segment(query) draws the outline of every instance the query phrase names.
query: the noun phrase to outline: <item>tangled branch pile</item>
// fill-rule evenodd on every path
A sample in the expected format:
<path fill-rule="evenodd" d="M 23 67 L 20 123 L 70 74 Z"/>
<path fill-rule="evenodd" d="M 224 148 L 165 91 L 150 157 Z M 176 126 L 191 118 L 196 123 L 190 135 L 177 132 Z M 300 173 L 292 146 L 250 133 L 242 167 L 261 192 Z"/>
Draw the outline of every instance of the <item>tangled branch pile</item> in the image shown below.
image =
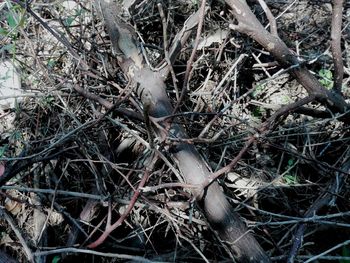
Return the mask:
<path fill-rule="evenodd" d="M 348 4 L 340 0 L 319 3 L 311 1 L 188 1 L 150 1 L 127 0 L 121 1 L 66 1 L 59 3 L 8 1 L 0 4 L 2 57 L 15 65 L 21 77 L 22 87 L 20 95 L 3 96 L 1 100 L 17 98 L 16 106 L 1 109 L 0 120 L 2 125 L 0 138 L 1 240 L 3 262 L 8 262 L 11 256 L 22 262 L 69 261 L 73 260 L 107 262 L 114 258 L 124 261 L 147 262 L 232 262 L 309 262 L 319 260 L 350 260 L 349 219 L 350 215 L 349 188 L 350 159 L 349 136 L 350 25 Z"/>

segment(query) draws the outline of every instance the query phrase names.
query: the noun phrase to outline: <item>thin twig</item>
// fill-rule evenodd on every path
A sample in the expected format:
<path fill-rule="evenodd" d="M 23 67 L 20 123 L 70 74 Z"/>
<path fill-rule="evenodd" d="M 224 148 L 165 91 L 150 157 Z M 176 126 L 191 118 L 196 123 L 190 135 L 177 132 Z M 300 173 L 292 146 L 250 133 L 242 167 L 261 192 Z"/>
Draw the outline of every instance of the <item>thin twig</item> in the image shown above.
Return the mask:
<path fill-rule="evenodd" d="M 175 106 L 173 110 L 173 114 L 176 113 L 184 97 L 189 84 L 189 77 L 193 62 L 199 43 L 203 25 L 204 23 L 206 0 L 202 0 L 202 3 L 200 9 L 199 23 L 198 24 L 195 42 L 192 51 L 191 55 L 187 63 L 183 85 L 181 92 L 180 97 Z"/>
<path fill-rule="evenodd" d="M 126 254 L 111 253 L 94 251 L 94 250 L 83 249 L 73 248 L 59 248 L 61 249 L 56 249 L 44 251 L 43 251 L 32 253 L 36 256 L 50 255 L 54 254 L 69 253 L 77 253 L 90 254 L 104 257 L 108 257 L 115 258 L 131 260 L 137 262 L 152 263 L 157 261 L 155 261 L 146 259 L 146 258 L 138 256 L 134 256 Z"/>
<path fill-rule="evenodd" d="M 47 189 L 39 189 L 35 188 L 25 187 L 11 186 L 7 185 L 5 186 L 1 186 L 0 189 L 3 190 L 16 190 L 22 192 L 45 193 L 43 194 L 54 194 L 59 195 L 70 196 L 74 197 L 91 199 L 98 200 L 105 200 L 107 197 L 96 195 L 91 194 L 83 193 L 68 191 L 61 190 Z"/>
<path fill-rule="evenodd" d="M 121 225 L 129 214 L 133 208 L 138 198 L 141 193 L 141 189 L 146 183 L 150 175 L 150 173 L 154 166 L 158 158 L 159 157 L 155 154 L 150 158 L 150 162 L 148 166 L 146 166 L 144 174 L 126 210 L 114 224 L 111 223 L 111 213 L 112 215 L 111 207 L 109 207 L 106 226 L 105 230 L 101 236 L 95 241 L 87 246 L 89 248 L 95 248 L 100 245 L 105 241 L 112 231 L 113 231 Z"/>
<path fill-rule="evenodd" d="M 251 136 L 246 142 L 244 146 L 240 151 L 236 157 L 226 166 L 215 172 L 209 176 L 205 182 L 204 181 L 201 187 L 201 190 L 205 190 L 210 184 L 223 174 L 230 171 L 235 167 L 238 162 L 248 150 L 251 145 L 260 137 L 261 137 L 271 130 L 278 119 L 280 117 L 294 111 L 303 105 L 313 101 L 316 98 L 312 95 L 307 97 L 293 103 L 286 105 L 282 107 L 277 111 L 266 121 L 260 126 L 259 132 Z"/>
<path fill-rule="evenodd" d="M 345 179 L 345 175 L 341 174 L 337 174 L 334 179 L 334 180 L 327 190 L 318 197 L 318 198 L 306 212 L 305 214 L 305 218 L 310 218 L 314 216 L 321 208 L 328 205 L 332 202 L 334 202 L 333 197 L 337 195 L 340 188 L 339 183 L 341 187 Z M 302 222 L 298 227 L 294 235 L 292 247 L 291 248 L 287 260 L 288 263 L 293 263 L 301 245 L 303 240 L 303 236 L 306 229 L 306 224 Z M 350 160 L 343 165 L 348 174 L 350 171 Z"/>
<path fill-rule="evenodd" d="M 162 5 L 163 4 L 159 3 L 157 5 L 160 15 L 162 23 L 163 31 L 163 42 L 165 59 L 167 63 L 171 74 L 174 87 L 176 95 L 176 99 L 179 100 L 179 91 L 177 85 L 178 80 L 177 80 L 175 72 L 172 64 L 170 58 L 169 52 L 169 48 L 167 34 L 167 23 Z"/>
<path fill-rule="evenodd" d="M 272 35 L 278 36 L 276 20 L 271 11 L 267 5 L 264 0 L 258 0 L 259 3 L 263 9 L 269 21 L 270 25 L 270 31 Z"/>
<path fill-rule="evenodd" d="M 18 229 L 15 223 L 11 217 L 8 214 L 4 208 L 0 206 L 0 213 L 1 217 L 4 217 L 9 224 L 12 229 L 20 242 L 23 248 L 27 258 L 29 262 L 33 262 L 34 263 L 34 257 L 32 252 L 24 238 Z"/>
<path fill-rule="evenodd" d="M 344 242 L 332 247 L 332 248 L 329 249 L 315 256 L 310 258 L 303 263 L 305 263 L 312 262 L 321 257 L 339 248 L 346 246 L 350 244 L 350 240 L 346 240 L 348 241 L 344 241 Z"/>

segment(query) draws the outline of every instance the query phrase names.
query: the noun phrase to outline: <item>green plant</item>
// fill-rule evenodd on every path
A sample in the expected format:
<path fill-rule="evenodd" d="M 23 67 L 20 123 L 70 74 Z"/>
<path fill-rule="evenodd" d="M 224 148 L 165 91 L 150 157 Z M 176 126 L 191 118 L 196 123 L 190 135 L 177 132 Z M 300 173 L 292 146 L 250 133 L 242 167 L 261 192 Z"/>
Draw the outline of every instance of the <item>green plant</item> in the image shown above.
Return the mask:
<path fill-rule="evenodd" d="M 64 24 L 67 26 L 71 26 L 73 22 L 76 18 L 82 16 L 80 15 L 84 14 L 85 10 L 81 9 L 77 9 L 76 11 L 75 9 L 75 14 L 67 17 L 64 21 Z"/>
<path fill-rule="evenodd" d="M 47 63 L 48 68 L 53 69 L 57 62 L 57 61 L 53 59 L 49 59 Z"/>
<path fill-rule="evenodd" d="M 297 184 L 298 182 L 298 180 L 296 172 L 292 172 L 293 169 L 296 164 L 293 158 L 290 158 L 286 167 L 286 171 L 283 177 L 284 180 L 286 184 L 290 185 Z"/>
<path fill-rule="evenodd" d="M 252 94 L 253 97 L 255 98 L 262 93 L 263 89 L 263 85 L 256 85 L 254 90 Z"/>
<path fill-rule="evenodd" d="M 18 27 L 24 27 L 25 23 L 25 11 L 21 6 L 17 5 L 10 5 L 9 12 L 7 12 L 6 19 L 8 26 L 8 32 L 6 29 L 2 28 L 1 33 L 2 31 L 2 34 L 10 35 L 11 39 L 16 39 L 17 37 L 18 32 L 17 31 Z"/>
<path fill-rule="evenodd" d="M 55 100 L 54 96 L 50 95 L 46 95 L 46 96 L 41 97 L 38 101 L 40 107 L 46 112 L 47 110 L 51 110 L 53 105 L 54 105 Z"/>
<path fill-rule="evenodd" d="M 12 132 L 12 133 L 9 139 L 11 139 L 9 140 L 13 143 L 17 142 L 22 141 L 23 137 L 22 139 L 22 135 L 21 132 L 17 131 L 16 131 Z"/>
<path fill-rule="evenodd" d="M 7 148 L 7 145 L 6 145 L 2 147 L 0 147 L 0 158 L 2 158 Z"/>
<path fill-rule="evenodd" d="M 24 27 L 26 22 L 26 11 L 20 6 L 15 4 L 14 6 L 11 2 L 12 1 L 8 1 L 8 10 L 5 16 L 5 19 L 7 23 L 3 23 L 4 27 L 0 27 L 0 36 L 6 37 L 11 39 L 12 43 L 5 45 L 0 48 L 0 53 L 5 50 L 14 55 L 16 54 L 16 41 L 18 38 L 19 33 L 18 30 L 19 27 Z"/>
<path fill-rule="evenodd" d="M 265 115 L 266 114 L 266 110 L 263 108 L 259 107 L 255 107 L 252 112 L 253 116 L 256 117 L 261 117 Z"/>
<path fill-rule="evenodd" d="M 55 256 L 52 260 L 52 263 L 57 263 L 61 261 L 61 258 L 59 256 Z"/>
<path fill-rule="evenodd" d="M 287 104 L 291 103 L 291 98 L 287 95 L 283 95 L 285 96 L 282 96 L 281 100 L 283 104 Z"/>
<path fill-rule="evenodd" d="M 197 8 L 199 8 L 199 0 L 192 0 L 192 4 Z"/>
<path fill-rule="evenodd" d="M 329 90 L 332 89 L 332 88 L 334 84 L 333 79 L 333 75 L 331 71 L 327 69 L 321 69 L 319 72 L 319 76 L 321 77 L 320 82 L 325 88 Z"/>

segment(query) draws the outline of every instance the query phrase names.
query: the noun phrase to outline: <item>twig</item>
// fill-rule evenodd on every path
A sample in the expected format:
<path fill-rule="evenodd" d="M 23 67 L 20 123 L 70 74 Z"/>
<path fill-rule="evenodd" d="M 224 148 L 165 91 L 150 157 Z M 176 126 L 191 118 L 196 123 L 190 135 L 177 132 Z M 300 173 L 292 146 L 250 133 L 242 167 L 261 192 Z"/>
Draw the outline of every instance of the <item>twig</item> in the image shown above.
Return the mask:
<path fill-rule="evenodd" d="M 187 241 L 194 249 L 201 257 L 204 261 L 204 262 L 209 263 L 208 259 L 205 256 L 199 248 L 189 239 L 182 235 L 179 235 L 179 237 Z"/>
<path fill-rule="evenodd" d="M 61 249 L 56 249 L 38 252 L 32 253 L 36 256 L 50 255 L 54 254 L 67 253 L 79 253 L 96 255 L 104 257 L 109 257 L 113 258 L 126 259 L 131 260 L 137 262 L 152 263 L 156 263 L 156 261 L 145 259 L 144 257 L 128 255 L 126 254 L 111 253 L 94 251 L 94 250 L 83 249 L 73 248 L 59 248 Z"/>
<path fill-rule="evenodd" d="M 335 250 L 344 246 L 346 246 L 350 244 L 350 240 L 348 240 L 335 246 L 321 253 L 320 254 L 308 259 L 304 263 L 312 262 L 321 257 Z"/>
<path fill-rule="evenodd" d="M 268 256 L 253 236 L 246 228 L 244 224 L 228 201 L 217 183 L 216 182 L 208 187 L 207 195 L 203 199 L 197 198 L 209 223 L 218 233 L 220 237 L 228 246 L 232 253 L 235 253 L 237 262 L 262 262 L 269 262 Z M 144 63 L 140 69 L 136 64 L 129 60 L 124 60 L 120 64 L 125 74 L 133 81 L 139 83 L 139 90 L 138 95 L 143 102 L 147 101 L 151 101 L 150 116 L 156 118 L 171 115 L 174 111 L 171 103 L 165 91 L 166 87 L 162 71 L 154 72 Z M 207 164 L 199 154 L 197 150 L 193 145 L 186 143 L 182 143 L 177 145 L 173 145 L 169 152 L 181 171 L 183 177 L 188 184 L 200 184 L 211 174 Z M 175 138 L 184 138 L 188 137 L 183 127 L 176 123 L 176 121 L 170 124 L 171 135 Z M 106 15 L 104 19 L 112 19 L 111 23 L 106 23 L 107 27 L 118 27 L 117 23 L 124 23 L 121 21 L 117 21 Z M 162 136 L 164 127 L 169 127 L 168 123 L 162 123 L 163 127 L 156 126 L 155 132 Z M 198 198 L 198 193 L 197 189 L 191 189 L 192 194 Z M 112 41 L 112 45 L 120 46 L 120 43 Z M 134 70 L 134 74 L 130 74 L 130 69 Z M 186 28 L 183 29 L 184 34 L 186 34 Z M 127 44 L 134 45 L 131 41 Z"/>
<path fill-rule="evenodd" d="M 335 262 L 344 260 L 346 263 L 346 261 L 350 261 L 350 257 L 348 256 L 320 256 L 316 259 L 323 260 L 331 261 Z M 307 255 L 300 255 L 296 258 L 299 260 L 306 260 L 312 258 L 313 258 L 313 256 Z M 271 258 L 273 261 L 282 260 L 286 258 L 286 256 L 282 255 L 283 256 L 279 256 L 271 257 Z"/>
<path fill-rule="evenodd" d="M 144 187 L 142 189 L 143 192 L 154 192 L 161 189 L 168 188 L 195 188 L 199 186 L 193 185 L 182 183 L 164 183 L 159 185 L 154 186 L 150 186 Z"/>
<path fill-rule="evenodd" d="M 271 11 L 267 5 L 264 0 L 258 0 L 259 3 L 263 9 L 269 21 L 270 25 L 270 30 L 272 35 L 278 36 L 276 21 L 276 20 Z"/>
<path fill-rule="evenodd" d="M 49 32 L 62 44 L 66 47 L 70 55 L 75 59 L 77 64 L 81 70 L 83 70 L 85 74 L 90 76 L 96 79 L 104 79 L 96 69 L 90 67 L 80 56 L 76 51 L 69 41 L 64 35 L 59 32 L 57 32 L 50 27 L 43 19 L 30 8 L 30 1 L 10 0 L 13 2 L 19 5 L 24 9 L 33 17 Z"/>
<path fill-rule="evenodd" d="M 41 157 L 40 154 L 36 154 L 30 158 L 25 158 L 27 157 L 23 156 L 26 152 L 27 151 L 23 150 L 19 157 L 9 158 L 0 158 L 0 159 L 5 160 L 18 160 L 13 162 L 9 165 L 7 167 L 4 174 L 0 177 L 0 186 L 4 185 L 7 182 L 24 169 L 30 166 L 31 164 L 46 161 L 51 160 L 56 158 L 65 152 L 69 151 L 76 148 L 78 146 L 73 146 L 64 149 L 55 153 Z"/>
<path fill-rule="evenodd" d="M 127 126 L 116 119 L 110 118 L 112 117 L 107 116 L 107 119 L 112 122 L 115 126 L 120 127 L 133 136 L 145 146 L 148 148 L 150 148 L 150 147 L 149 143 L 142 138 L 135 132 L 129 128 Z"/>
<path fill-rule="evenodd" d="M 241 63 L 243 59 L 247 57 L 247 54 L 241 54 L 235 61 L 225 75 L 219 83 L 212 92 L 215 94 L 215 93 L 220 92 L 221 87 L 222 87 L 225 82 L 230 76 L 234 69 L 236 69 L 239 63 Z"/>
<path fill-rule="evenodd" d="M 201 10 L 198 10 L 190 16 L 185 22 L 182 29 L 176 34 L 169 49 L 169 53 L 171 64 L 173 63 L 190 36 L 191 34 L 192 29 L 196 27 L 199 22 L 201 13 Z M 167 67 L 163 70 L 162 71 L 162 75 L 167 76 L 169 73 L 169 68 Z"/>
<path fill-rule="evenodd" d="M 238 22 L 238 24 L 232 24 L 228 27 L 232 29 L 245 34 L 251 37 L 260 44 L 275 57 L 282 67 L 288 68 L 290 72 L 307 91 L 311 95 L 315 95 L 317 101 L 328 106 L 333 112 L 342 113 L 346 112 L 349 106 L 343 97 L 338 94 L 334 94 L 322 86 L 318 80 L 307 69 L 280 38 L 268 32 L 261 24 L 245 1 L 226 0 L 225 2 L 230 6 L 234 15 Z M 350 122 L 348 115 L 347 118 L 342 121 L 346 122 Z"/>
<path fill-rule="evenodd" d="M 88 91 L 89 90 L 84 89 L 77 84 L 73 85 L 74 89 L 75 90 L 81 95 L 86 98 L 97 102 L 107 109 L 111 109 L 113 107 L 113 103 L 109 102 L 108 100 L 104 99 L 101 97 Z"/>
<path fill-rule="evenodd" d="M 87 246 L 89 248 L 95 248 L 103 243 L 110 234 L 113 231 L 121 225 L 129 214 L 133 208 L 141 192 L 141 188 L 144 187 L 144 186 L 148 179 L 151 171 L 153 168 L 155 164 L 159 157 L 155 154 L 150 158 L 151 160 L 148 166 L 147 165 L 145 170 L 144 175 L 137 188 L 126 210 L 114 224 L 111 224 L 111 215 L 112 211 L 110 206 L 109 208 L 105 230 L 101 236 L 95 241 Z"/>
<path fill-rule="evenodd" d="M 251 145 L 260 137 L 261 137 L 271 130 L 271 128 L 276 122 L 278 118 L 289 113 L 294 111 L 303 105 L 308 103 L 314 100 L 315 96 L 309 96 L 293 103 L 286 105 L 282 107 L 277 111 L 266 121 L 262 124 L 259 130 L 260 134 L 256 132 L 256 134 L 251 136 L 246 142 L 244 146 L 240 151 L 236 157 L 226 166 L 217 171 L 209 176 L 207 180 L 201 186 L 202 190 L 204 190 L 214 181 L 223 174 L 233 169 L 238 162 L 248 150 Z"/>
<path fill-rule="evenodd" d="M 311 217 L 307 218 L 303 217 L 287 216 L 282 214 L 279 214 L 260 209 L 244 203 L 236 201 L 237 204 L 240 205 L 244 206 L 244 207 L 262 214 L 268 215 L 270 217 L 275 217 L 287 219 L 289 223 L 304 222 L 309 222 L 326 219 L 331 219 L 343 217 L 349 217 L 350 215 L 350 211 L 337 213 L 328 215 L 324 215 L 320 216 L 315 215 Z M 266 224 L 264 223 L 257 223 L 258 225 L 261 224 Z M 287 222 L 287 221 L 281 221 L 283 222 Z"/>
<path fill-rule="evenodd" d="M 206 0 L 202 0 L 201 6 L 200 9 L 199 21 L 197 29 L 196 37 L 194 45 L 192 51 L 191 55 L 187 63 L 186 72 L 185 70 L 185 75 L 181 92 L 180 97 L 175 106 L 173 110 L 173 114 L 176 113 L 185 95 L 187 88 L 188 90 L 188 85 L 189 77 L 193 62 L 199 43 L 203 25 L 205 12 Z"/>
<path fill-rule="evenodd" d="M 333 196 L 336 196 L 339 190 L 345 179 L 345 175 L 341 174 L 337 174 L 335 179 L 329 187 L 326 192 L 322 193 L 318 198 L 306 212 L 305 214 L 305 218 L 309 218 L 315 215 L 321 208 L 330 204 L 330 202 L 334 202 Z M 306 224 L 302 222 L 298 227 L 295 234 L 294 233 L 294 238 L 293 243 L 288 256 L 287 262 L 290 263 L 294 262 L 294 260 L 302 243 L 304 233 L 306 228 Z M 350 174 L 350 160 L 343 165 L 346 171 Z"/>
<path fill-rule="evenodd" d="M 333 90 L 341 95 L 343 77 L 344 73 L 344 67 L 342 58 L 341 43 L 341 28 L 342 22 L 343 0 L 333 0 L 332 24 L 331 29 L 331 49 L 333 57 L 334 67 L 334 83 Z"/>
<path fill-rule="evenodd" d="M 39 193 L 52 194 L 68 196 L 91 199 L 98 200 L 104 201 L 107 197 L 96 195 L 84 193 L 74 192 L 61 190 L 45 189 L 40 189 L 27 187 L 23 187 L 11 186 L 5 185 L 7 186 L 1 186 L 0 189 L 3 190 L 16 190 L 22 192 L 28 192 Z"/>
<path fill-rule="evenodd" d="M 23 248 L 27 258 L 29 262 L 35 262 L 33 254 L 31 250 L 28 246 L 25 240 L 20 232 L 17 227 L 15 223 L 11 217 L 8 214 L 5 209 L 1 206 L 0 207 L 0 215 L 6 219 L 12 229 L 19 240 Z"/>
<path fill-rule="evenodd" d="M 179 91 L 177 85 L 178 80 L 177 80 L 171 60 L 170 61 L 169 48 L 167 34 L 167 24 L 163 8 L 161 3 L 158 3 L 157 5 L 160 15 L 162 23 L 163 31 L 163 39 L 164 51 L 165 59 L 167 63 L 171 74 L 174 87 L 176 95 L 177 100 L 179 100 Z"/>
<path fill-rule="evenodd" d="M 124 109 L 119 108 L 120 105 L 129 98 L 132 92 L 132 88 L 130 88 L 130 82 L 129 82 L 124 89 L 121 90 L 121 94 L 119 94 L 118 98 L 118 102 L 112 103 L 105 99 L 93 93 L 92 93 L 76 84 L 73 85 L 74 90 L 78 92 L 79 94 L 88 99 L 95 101 L 104 107 L 109 110 L 105 114 L 101 114 L 101 116 L 105 116 L 109 114 L 110 112 L 114 111 L 119 114 L 121 115 L 125 115 L 127 117 L 139 120 L 143 120 L 142 115 L 136 112 Z"/>
<path fill-rule="evenodd" d="M 8 161 L 21 160 L 27 160 L 47 153 L 51 150 L 63 144 L 68 140 L 75 134 L 80 132 L 80 131 L 92 126 L 100 119 L 94 119 L 83 124 L 65 134 L 56 141 L 43 150 L 37 153 L 28 156 L 18 157 L 12 157 L 8 158 L 4 157 L 1 157 L 0 160 Z"/>

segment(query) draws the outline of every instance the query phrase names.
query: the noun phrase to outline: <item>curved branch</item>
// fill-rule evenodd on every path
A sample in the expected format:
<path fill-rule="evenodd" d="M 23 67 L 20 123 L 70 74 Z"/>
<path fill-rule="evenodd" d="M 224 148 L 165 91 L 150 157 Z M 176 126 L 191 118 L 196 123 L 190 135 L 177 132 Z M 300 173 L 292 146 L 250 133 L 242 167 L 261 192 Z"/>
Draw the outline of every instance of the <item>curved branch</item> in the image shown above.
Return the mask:
<path fill-rule="evenodd" d="M 244 0 L 239 1 L 233 0 L 226 0 L 225 2 L 230 6 L 234 15 L 238 22 L 238 25 L 230 25 L 230 28 L 247 35 L 256 41 L 272 54 L 282 67 L 287 68 L 290 72 L 307 91 L 310 95 L 314 95 L 317 101 L 329 107 L 333 112 L 344 113 L 349 109 L 349 106 L 341 95 L 331 92 L 323 87 L 319 82 L 302 64 L 297 57 L 278 36 L 272 34 L 266 30 L 253 13 L 250 8 Z"/>
<path fill-rule="evenodd" d="M 237 262 L 270 262 L 268 257 L 229 202 L 220 188 L 218 183 L 214 181 L 207 189 L 206 193 L 203 195 L 200 188 L 191 189 L 193 196 L 197 197 L 197 201 L 200 206 L 210 225 L 218 234 L 223 243 L 234 257 Z M 147 105 L 150 117 L 159 118 L 171 115 L 173 108 L 169 98 L 166 93 L 166 87 L 163 77 L 160 72 L 154 72 L 144 63 L 140 65 L 136 62 L 142 59 L 132 58 L 130 60 L 124 52 L 118 56 L 119 63 L 124 72 L 133 83 L 137 84 L 137 94 L 144 105 Z M 174 145 L 170 145 L 170 155 L 177 164 L 187 184 L 196 185 L 200 185 L 210 177 L 211 173 L 209 166 L 200 155 L 196 148 L 192 145 L 184 142 Z M 168 135 L 177 138 L 188 138 L 184 128 L 178 124 L 175 119 L 171 124 L 166 121 L 158 123 L 163 127 L 155 127 L 156 132 L 161 138 L 165 131 L 169 131 Z M 126 27 L 121 24 L 124 23 L 121 20 L 107 23 L 108 33 L 113 32 Z M 121 42 L 118 40 L 111 43 L 121 50 L 120 46 Z M 124 30 L 123 33 L 131 35 L 131 31 Z M 127 45 L 134 45 L 133 41 L 129 41 Z M 106 1 L 100 1 L 101 5 L 107 4 Z M 109 18 L 102 13 L 105 20 Z"/>

